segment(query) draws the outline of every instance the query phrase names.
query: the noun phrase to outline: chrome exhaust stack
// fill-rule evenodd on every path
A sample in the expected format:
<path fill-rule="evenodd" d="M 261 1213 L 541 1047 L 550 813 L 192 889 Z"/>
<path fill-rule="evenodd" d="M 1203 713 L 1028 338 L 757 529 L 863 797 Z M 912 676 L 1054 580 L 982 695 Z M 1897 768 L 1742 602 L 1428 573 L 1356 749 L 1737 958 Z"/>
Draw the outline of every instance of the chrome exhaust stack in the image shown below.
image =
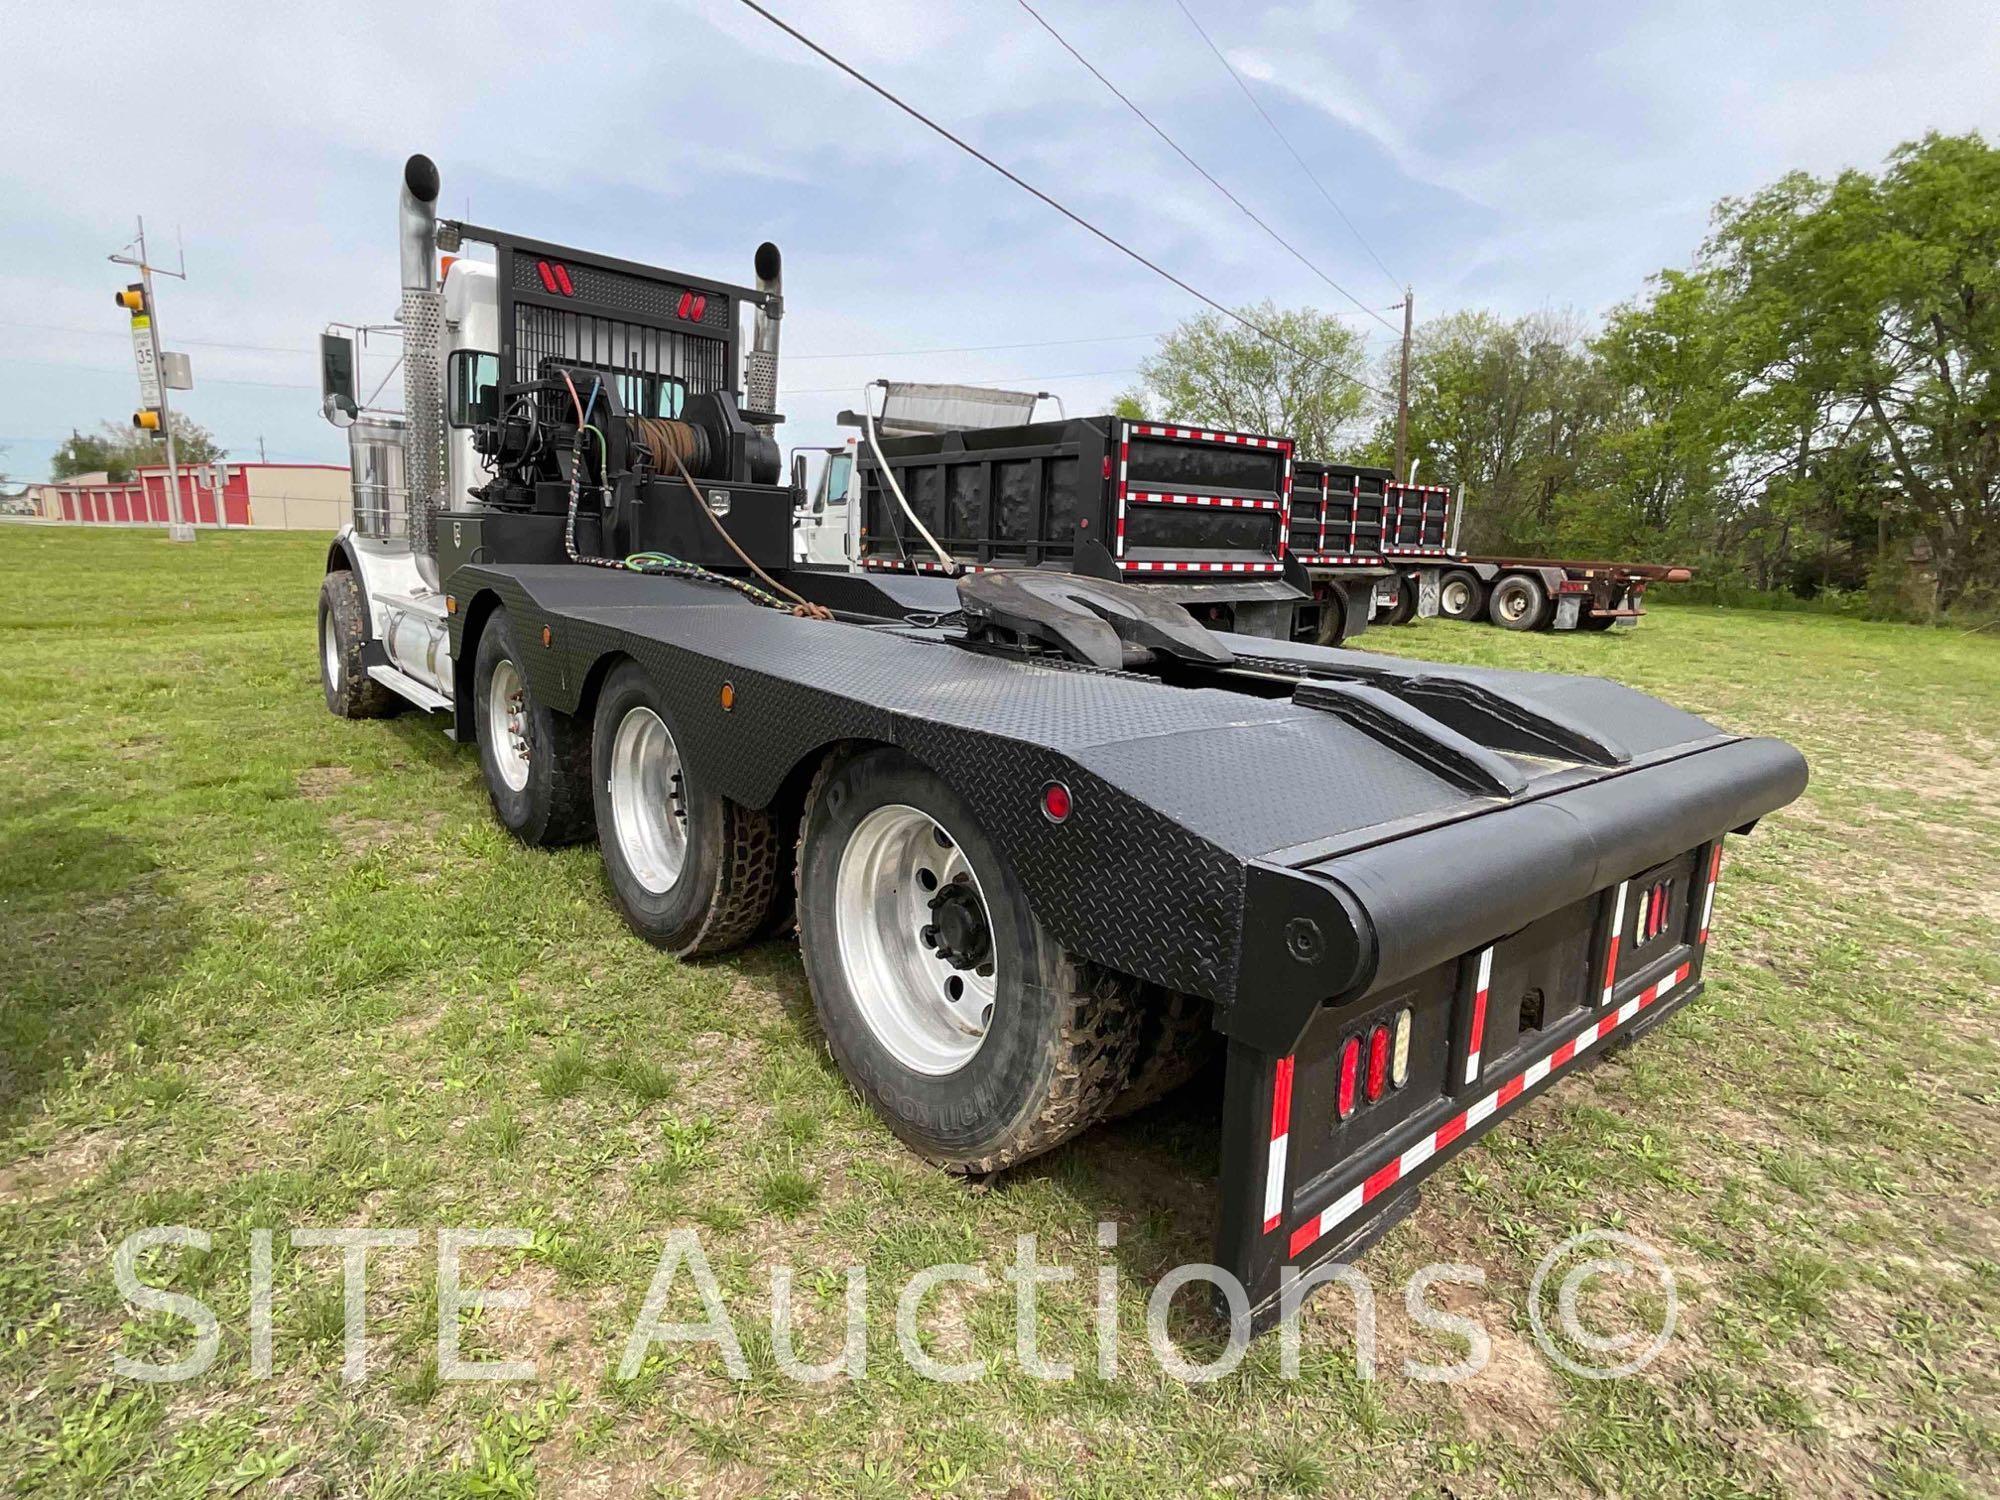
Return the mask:
<path fill-rule="evenodd" d="M 768 295 L 754 313 L 751 349 L 747 362 L 745 383 L 747 408 L 753 413 L 770 413 L 776 410 L 781 321 L 783 314 L 781 253 L 775 243 L 765 242 L 757 248 L 754 259 L 757 288 Z M 760 424 L 765 432 L 772 431 L 771 424 Z"/>
<path fill-rule="evenodd" d="M 442 298 L 437 279 L 437 201 L 440 185 L 438 170 L 429 157 L 416 153 L 406 163 L 399 202 L 398 225 L 402 291 L 399 315 L 404 337 L 404 435 L 409 503 L 409 537 L 421 576 L 433 590 L 439 585 L 436 557 L 436 516 L 444 500 L 445 464 L 442 363 Z"/>

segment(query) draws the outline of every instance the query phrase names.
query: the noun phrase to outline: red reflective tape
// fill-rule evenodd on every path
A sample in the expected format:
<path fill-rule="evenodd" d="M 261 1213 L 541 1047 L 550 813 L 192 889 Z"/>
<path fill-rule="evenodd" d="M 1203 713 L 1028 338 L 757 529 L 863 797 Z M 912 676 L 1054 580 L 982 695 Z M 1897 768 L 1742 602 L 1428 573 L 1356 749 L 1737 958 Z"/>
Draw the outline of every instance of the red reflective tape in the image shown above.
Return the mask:
<path fill-rule="evenodd" d="M 1551 1069 L 1560 1068 L 1572 1060 L 1575 1054 L 1576 1046 L 1574 1039 L 1562 1043 L 1551 1056 Z"/>
<path fill-rule="evenodd" d="M 1294 1058 L 1286 1057 L 1279 1060 L 1276 1066 L 1271 1133 L 1272 1140 L 1288 1133 L 1291 1108 L 1294 1071 Z"/>
<path fill-rule="evenodd" d="M 1460 1113 L 1437 1130 L 1434 1139 L 1434 1148 L 1441 1151 L 1459 1137 L 1467 1127 L 1467 1118 L 1464 1113 Z"/>
<path fill-rule="evenodd" d="M 1496 1108 L 1504 1107 L 1520 1095 L 1525 1086 L 1523 1077 L 1518 1075 L 1501 1086 L 1497 1093 L 1497 1101 Z"/>
<path fill-rule="evenodd" d="M 1476 1053 L 1482 1051 L 1483 1035 L 1489 991 L 1483 987 L 1475 994 L 1472 1015 L 1470 1050 Z"/>
<path fill-rule="evenodd" d="M 1364 1202 L 1370 1201 L 1393 1185 L 1401 1176 L 1401 1157 L 1390 1161 L 1364 1181 L 1362 1196 Z"/>
<path fill-rule="evenodd" d="M 1319 1219 L 1315 1217 L 1307 1222 L 1294 1232 L 1290 1239 L 1289 1256 L 1294 1259 L 1320 1236 Z"/>

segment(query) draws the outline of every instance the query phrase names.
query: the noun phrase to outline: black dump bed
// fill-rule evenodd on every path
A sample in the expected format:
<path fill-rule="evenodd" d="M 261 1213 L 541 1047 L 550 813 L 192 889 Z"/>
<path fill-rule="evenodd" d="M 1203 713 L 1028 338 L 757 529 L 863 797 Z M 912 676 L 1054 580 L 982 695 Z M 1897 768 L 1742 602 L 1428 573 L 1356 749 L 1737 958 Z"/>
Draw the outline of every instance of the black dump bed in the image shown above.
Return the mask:
<path fill-rule="evenodd" d="M 1288 547 L 1301 563 L 1310 566 L 1381 565 L 1385 493 L 1394 476 L 1390 469 L 1303 460 L 1296 463 Z"/>
<path fill-rule="evenodd" d="M 1383 529 L 1383 551 L 1397 557 L 1444 557 L 1451 552 L 1454 493 L 1446 486 L 1390 482 L 1386 487 Z"/>
<path fill-rule="evenodd" d="M 1291 442 L 1284 438 L 1099 416 L 885 439 L 882 454 L 915 515 L 959 565 L 1057 567 L 1141 581 L 1277 578 L 1283 573 L 1284 526 L 1291 487 Z M 866 443 L 861 448 L 862 566 L 876 570 L 943 571 L 945 566 L 904 516 Z"/>

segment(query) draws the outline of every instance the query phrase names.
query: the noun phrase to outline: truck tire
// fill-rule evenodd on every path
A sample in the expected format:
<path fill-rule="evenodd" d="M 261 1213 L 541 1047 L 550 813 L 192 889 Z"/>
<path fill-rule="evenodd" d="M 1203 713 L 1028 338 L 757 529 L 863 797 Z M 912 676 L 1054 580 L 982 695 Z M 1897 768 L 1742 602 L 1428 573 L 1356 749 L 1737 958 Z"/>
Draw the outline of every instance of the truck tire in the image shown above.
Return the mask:
<path fill-rule="evenodd" d="M 1550 612 L 1550 603 L 1546 590 L 1538 579 L 1529 574 L 1511 573 L 1502 576 L 1493 586 L 1488 605 L 1489 619 L 1496 625 L 1511 631 L 1523 632 L 1539 629 L 1545 624 Z"/>
<path fill-rule="evenodd" d="M 806 799 L 797 863 L 799 940 L 806 972 L 827 1046 L 846 1077 L 904 1142 L 932 1162 L 964 1175 L 995 1172 L 1050 1149 L 1096 1121 L 1132 1080 L 1139 1036 L 1133 1013 L 1135 985 L 1075 960 L 1034 916 L 1016 879 L 960 798 L 935 775 L 899 749 L 879 748 L 824 764 Z"/>
<path fill-rule="evenodd" d="M 1486 608 L 1486 588 L 1476 575 L 1467 570 L 1457 569 L 1446 573 L 1441 581 L 1439 591 L 1439 612 L 1444 618 L 1464 622 L 1478 619 Z"/>
<path fill-rule="evenodd" d="M 781 861 L 770 813 L 728 800 L 693 776 L 679 752 L 673 711 L 643 669 L 629 660 L 614 668 L 599 695 L 592 738 L 592 784 L 601 857 L 615 899 L 628 924 L 645 940 L 682 958 L 705 958 L 739 947 L 756 935 L 771 910 Z"/>
<path fill-rule="evenodd" d="M 1390 626 L 1408 625 L 1415 616 L 1418 606 L 1417 590 L 1414 581 L 1407 575 L 1398 575 L 1396 602 L 1383 612 L 1379 623 Z"/>
<path fill-rule="evenodd" d="M 473 718 L 482 771 L 496 818 L 510 833 L 530 846 L 550 847 L 577 842 L 592 832 L 589 726 L 542 704 L 531 689 L 507 611 L 494 611 L 480 634 L 475 657 Z"/>
<path fill-rule="evenodd" d="M 401 702 L 389 689 L 367 676 L 361 655 L 369 634 L 368 618 L 357 581 L 348 570 L 329 572 L 323 580 L 318 606 L 318 633 L 323 691 L 329 712 L 344 719 L 385 718 L 395 713 Z"/>
<path fill-rule="evenodd" d="M 1106 1110 L 1105 1119 L 1119 1119 L 1152 1105 L 1193 1079 L 1219 1050 L 1220 1037 L 1213 1027 L 1211 1004 L 1198 996 L 1141 986 L 1133 1018 L 1139 1034 L 1126 1085 Z"/>
<path fill-rule="evenodd" d="M 1322 646 L 1339 647 L 1347 637 L 1347 619 L 1348 597 L 1344 587 L 1335 583 L 1324 583 L 1315 590 L 1320 613 L 1315 643 Z"/>

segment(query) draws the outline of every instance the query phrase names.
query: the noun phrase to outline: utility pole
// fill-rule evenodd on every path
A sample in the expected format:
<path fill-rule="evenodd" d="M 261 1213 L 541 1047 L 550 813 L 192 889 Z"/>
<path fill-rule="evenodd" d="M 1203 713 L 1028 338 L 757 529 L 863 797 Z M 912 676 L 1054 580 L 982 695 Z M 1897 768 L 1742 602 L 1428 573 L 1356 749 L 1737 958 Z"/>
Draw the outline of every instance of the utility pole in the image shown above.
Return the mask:
<path fill-rule="evenodd" d="M 169 488 L 169 539 L 175 541 L 193 542 L 195 535 L 194 524 L 183 519 L 179 474 L 165 374 L 162 365 L 152 267 L 147 256 L 143 216 L 138 219 L 137 257 L 115 254 L 109 257 L 112 262 L 138 267 L 142 278 L 143 315 L 147 322 L 152 388 L 148 390 L 142 373 L 142 396 L 156 400 L 159 429 L 164 436 Z M 161 274 L 185 280 L 184 260 L 176 272 L 162 269 Z"/>
<path fill-rule="evenodd" d="M 266 455 L 265 441 L 264 437 L 261 433 L 258 438 L 259 458 L 260 465 L 268 462 Z"/>
<path fill-rule="evenodd" d="M 1413 290 L 1407 286 L 1403 304 L 1403 329 L 1401 347 L 1394 467 L 1399 482 L 1406 477 L 1407 438 L 1409 383 L 1413 312 Z"/>

